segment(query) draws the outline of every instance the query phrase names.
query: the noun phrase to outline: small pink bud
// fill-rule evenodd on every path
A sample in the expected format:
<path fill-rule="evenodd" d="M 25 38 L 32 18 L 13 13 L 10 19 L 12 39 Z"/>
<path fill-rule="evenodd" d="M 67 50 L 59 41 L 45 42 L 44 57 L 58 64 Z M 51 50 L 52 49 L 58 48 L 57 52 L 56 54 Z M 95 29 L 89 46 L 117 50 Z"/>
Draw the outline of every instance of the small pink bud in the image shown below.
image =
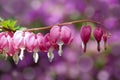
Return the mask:
<path fill-rule="evenodd" d="M 84 52 L 86 52 L 86 47 L 88 42 L 90 38 L 91 32 L 91 27 L 89 26 L 82 26 L 80 32 L 80 36 L 82 40 L 84 47 Z"/>
<path fill-rule="evenodd" d="M 96 38 L 97 44 L 97 50 L 100 51 L 100 42 L 103 35 L 103 30 L 100 28 L 95 28 L 93 33 L 95 40 Z"/>
<path fill-rule="evenodd" d="M 111 36 L 110 33 L 106 32 L 104 32 L 103 35 L 104 47 L 105 51 L 107 48 L 107 41 L 110 36 Z"/>

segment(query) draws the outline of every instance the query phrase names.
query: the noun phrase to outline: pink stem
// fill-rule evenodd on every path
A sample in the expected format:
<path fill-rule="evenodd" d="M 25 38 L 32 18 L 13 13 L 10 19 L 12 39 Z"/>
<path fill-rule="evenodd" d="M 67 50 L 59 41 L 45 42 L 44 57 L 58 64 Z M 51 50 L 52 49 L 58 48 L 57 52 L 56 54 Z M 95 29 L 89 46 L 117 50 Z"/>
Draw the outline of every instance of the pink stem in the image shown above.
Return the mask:
<path fill-rule="evenodd" d="M 104 48 L 106 51 L 107 47 L 106 42 L 104 42 Z"/>
<path fill-rule="evenodd" d="M 86 48 L 87 44 L 85 42 L 84 45 L 84 51 L 83 49 L 84 53 L 86 52 Z"/>
<path fill-rule="evenodd" d="M 100 42 L 97 42 L 97 49 L 100 53 Z"/>

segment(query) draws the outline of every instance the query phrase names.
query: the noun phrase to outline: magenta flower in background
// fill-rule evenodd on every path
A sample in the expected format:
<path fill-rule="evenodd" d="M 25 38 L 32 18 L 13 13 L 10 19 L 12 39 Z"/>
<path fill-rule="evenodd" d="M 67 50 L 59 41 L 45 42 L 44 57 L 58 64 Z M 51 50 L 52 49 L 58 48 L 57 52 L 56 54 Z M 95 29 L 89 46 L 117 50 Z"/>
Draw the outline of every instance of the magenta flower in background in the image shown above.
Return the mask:
<path fill-rule="evenodd" d="M 103 34 L 103 30 L 100 28 L 95 28 L 93 33 L 95 40 L 96 38 L 97 44 L 97 50 L 100 51 L 100 42 L 102 38 Z"/>
<path fill-rule="evenodd" d="M 82 26 L 80 30 L 80 36 L 84 46 L 84 52 L 86 52 L 86 47 L 88 42 L 90 38 L 91 32 L 91 26 Z"/>

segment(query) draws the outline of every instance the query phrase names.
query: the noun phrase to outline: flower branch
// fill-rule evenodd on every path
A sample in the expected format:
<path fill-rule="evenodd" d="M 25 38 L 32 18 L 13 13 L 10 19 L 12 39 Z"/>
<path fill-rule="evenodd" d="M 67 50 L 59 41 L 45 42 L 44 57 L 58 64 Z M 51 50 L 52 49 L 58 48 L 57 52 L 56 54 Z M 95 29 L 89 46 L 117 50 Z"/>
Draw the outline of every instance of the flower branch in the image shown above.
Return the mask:
<path fill-rule="evenodd" d="M 31 31 L 44 30 L 50 29 L 54 26 L 60 26 L 69 25 L 77 23 L 87 22 L 91 22 L 96 24 L 103 25 L 101 23 L 93 20 L 75 20 L 77 21 L 66 22 L 57 24 L 50 26 L 43 27 L 41 28 L 42 27 L 38 28 L 34 28 L 23 30 L 26 32 L 27 31 Z"/>

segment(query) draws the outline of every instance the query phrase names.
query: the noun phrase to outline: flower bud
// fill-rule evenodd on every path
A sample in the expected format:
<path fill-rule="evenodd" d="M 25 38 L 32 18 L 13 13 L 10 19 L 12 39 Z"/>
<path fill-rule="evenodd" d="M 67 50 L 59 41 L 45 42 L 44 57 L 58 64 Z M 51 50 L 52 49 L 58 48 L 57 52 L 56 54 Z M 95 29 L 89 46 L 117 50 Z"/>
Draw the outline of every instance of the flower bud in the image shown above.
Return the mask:
<path fill-rule="evenodd" d="M 105 51 L 107 48 L 107 44 L 108 38 L 112 35 L 110 33 L 106 32 L 104 32 L 103 35 L 104 47 Z"/>
<path fill-rule="evenodd" d="M 93 33 L 95 40 L 96 38 L 97 44 L 97 50 L 100 51 L 100 42 L 102 38 L 103 34 L 103 30 L 100 28 L 95 28 Z"/>
<path fill-rule="evenodd" d="M 82 26 L 80 32 L 80 36 L 84 46 L 84 52 L 86 52 L 86 47 L 88 42 L 90 38 L 91 32 L 91 27 L 89 26 Z"/>

